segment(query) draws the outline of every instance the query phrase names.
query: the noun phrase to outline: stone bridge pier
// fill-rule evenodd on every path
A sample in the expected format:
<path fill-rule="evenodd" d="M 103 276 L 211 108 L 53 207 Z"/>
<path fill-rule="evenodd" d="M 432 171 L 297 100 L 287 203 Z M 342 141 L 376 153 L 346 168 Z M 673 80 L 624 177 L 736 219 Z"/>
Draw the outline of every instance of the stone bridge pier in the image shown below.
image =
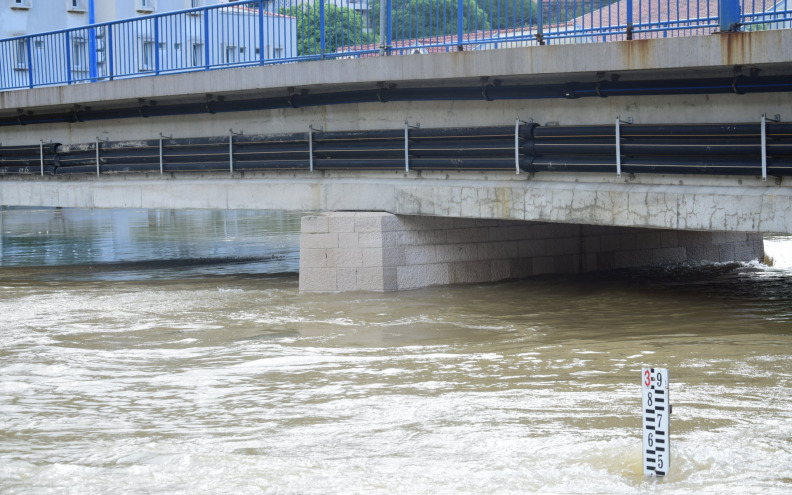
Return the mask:
<path fill-rule="evenodd" d="M 688 262 L 716 262 L 761 260 L 764 254 L 762 233 L 691 231 L 518 221 L 401 215 L 381 212 L 334 212 L 302 218 L 299 286 L 301 291 L 317 292 L 368 291 L 393 291 L 451 284 L 492 282 L 544 274 L 574 274 L 602 270 Z"/>

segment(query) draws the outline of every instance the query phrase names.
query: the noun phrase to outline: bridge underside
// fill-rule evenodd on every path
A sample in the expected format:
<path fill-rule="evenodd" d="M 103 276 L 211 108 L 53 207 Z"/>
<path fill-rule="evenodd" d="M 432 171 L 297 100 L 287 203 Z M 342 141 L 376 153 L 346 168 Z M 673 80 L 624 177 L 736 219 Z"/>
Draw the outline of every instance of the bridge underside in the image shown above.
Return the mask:
<path fill-rule="evenodd" d="M 702 261 L 717 262 L 756 260 L 764 257 L 762 235 L 736 232 L 702 232 L 511 221 L 408 216 L 376 212 L 339 212 L 302 218 L 299 290 L 323 292 L 348 291 L 392 291 L 447 284 L 492 282 L 546 274 L 575 274 L 601 270 Z"/>

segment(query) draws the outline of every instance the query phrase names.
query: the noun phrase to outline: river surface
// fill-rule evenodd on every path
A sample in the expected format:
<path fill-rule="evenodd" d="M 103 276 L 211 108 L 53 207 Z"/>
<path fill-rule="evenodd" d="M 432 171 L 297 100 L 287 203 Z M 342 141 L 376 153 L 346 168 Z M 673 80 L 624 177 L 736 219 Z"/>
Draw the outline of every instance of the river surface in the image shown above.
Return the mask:
<path fill-rule="evenodd" d="M 444 287 L 394 293 L 300 294 L 297 286 L 299 214 L 229 211 L 63 210 L 3 209 L 0 220 L 0 494 L 304 494 L 755 493 L 792 494 L 792 237 L 767 237 L 765 247 L 775 266 L 752 263 L 633 270 L 581 277 L 553 276 L 506 283 Z M 671 470 L 666 478 L 644 478 L 641 461 L 640 371 L 643 366 L 668 367 L 671 387 Z"/>

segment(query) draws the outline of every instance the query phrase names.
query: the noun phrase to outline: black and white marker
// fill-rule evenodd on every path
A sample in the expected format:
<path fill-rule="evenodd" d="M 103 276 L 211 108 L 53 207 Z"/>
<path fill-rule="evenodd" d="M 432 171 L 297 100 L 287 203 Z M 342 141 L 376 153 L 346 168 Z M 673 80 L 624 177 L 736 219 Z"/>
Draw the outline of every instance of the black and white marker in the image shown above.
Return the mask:
<path fill-rule="evenodd" d="M 643 428 L 643 458 L 644 474 L 651 476 L 665 476 L 670 468 L 670 443 L 669 426 L 670 406 L 668 380 L 668 370 L 663 368 L 642 368 L 642 406 Z"/>

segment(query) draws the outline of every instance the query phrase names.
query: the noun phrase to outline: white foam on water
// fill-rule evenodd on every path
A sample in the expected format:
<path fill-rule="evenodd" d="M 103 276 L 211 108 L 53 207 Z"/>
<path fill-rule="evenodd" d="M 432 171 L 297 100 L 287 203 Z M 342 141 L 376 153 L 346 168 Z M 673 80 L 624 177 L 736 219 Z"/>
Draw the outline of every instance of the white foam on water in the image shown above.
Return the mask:
<path fill-rule="evenodd" d="M 767 236 L 764 241 L 765 255 L 773 260 L 773 268 L 785 270 L 792 270 L 792 236 Z"/>

